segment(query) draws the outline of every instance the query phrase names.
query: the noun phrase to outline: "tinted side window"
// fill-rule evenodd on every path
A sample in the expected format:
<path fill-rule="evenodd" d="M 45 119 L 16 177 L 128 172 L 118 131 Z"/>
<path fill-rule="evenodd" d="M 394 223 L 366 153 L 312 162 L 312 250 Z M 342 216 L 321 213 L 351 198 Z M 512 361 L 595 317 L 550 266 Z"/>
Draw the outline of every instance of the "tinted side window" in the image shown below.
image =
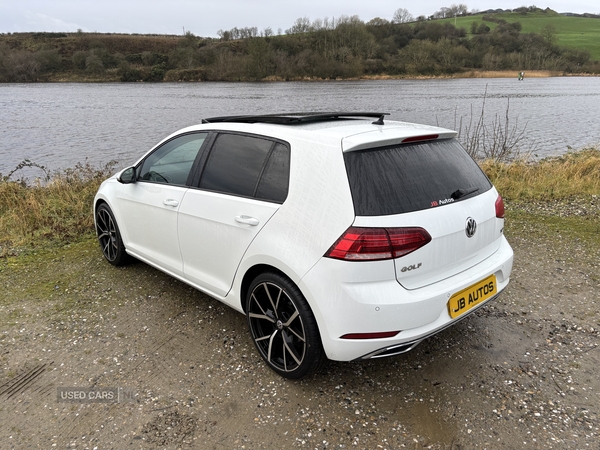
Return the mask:
<path fill-rule="evenodd" d="M 138 180 L 149 181 L 168 184 L 185 185 L 192 166 L 208 133 L 195 133 L 177 137 L 165 143 L 146 158 L 143 162 L 139 170 Z"/>
<path fill-rule="evenodd" d="M 479 167 L 455 139 L 403 145 L 389 148 L 344 153 L 345 161 L 356 214 L 366 216 L 399 214 L 436 207 L 478 195 L 490 189 L 492 185 Z"/>
<path fill-rule="evenodd" d="M 258 186 L 256 194 L 256 198 L 274 201 L 282 204 L 287 197 L 289 180 L 289 158 L 290 156 L 288 147 L 278 142 L 274 148 L 269 158 L 265 169 Z"/>
<path fill-rule="evenodd" d="M 270 201 L 283 202 L 287 194 L 289 171 L 289 149 L 285 145 L 261 138 L 242 135 L 222 133 L 217 137 L 212 148 L 200 181 L 199 188 L 248 197 L 254 197 Z"/>

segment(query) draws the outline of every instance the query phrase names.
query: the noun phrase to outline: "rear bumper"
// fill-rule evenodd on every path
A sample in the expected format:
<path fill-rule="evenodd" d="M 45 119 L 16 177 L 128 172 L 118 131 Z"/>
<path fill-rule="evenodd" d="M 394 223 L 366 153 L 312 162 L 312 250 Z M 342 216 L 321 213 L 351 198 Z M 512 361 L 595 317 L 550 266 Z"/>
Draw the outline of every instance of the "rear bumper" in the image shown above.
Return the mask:
<path fill-rule="evenodd" d="M 500 294 L 497 294 L 483 303 L 480 304 L 470 310 L 466 313 L 437 329 L 436 329 L 425 336 L 419 338 L 414 341 L 384 347 L 375 351 L 355 359 L 357 360 L 363 360 L 380 358 L 398 355 L 409 351 L 415 348 L 420 343 L 426 339 L 435 335 L 462 320 L 481 308 L 498 298 Z"/>
<path fill-rule="evenodd" d="M 403 353 L 410 350 L 423 340 L 456 323 L 496 298 L 508 285 L 513 262 L 513 252 L 506 239 L 502 238 L 502 244 L 494 254 L 469 269 L 436 283 L 414 290 L 406 290 L 396 280 L 393 262 L 387 261 L 364 263 L 346 262 L 322 258 L 302 280 L 299 286 L 307 299 L 317 319 L 324 349 L 329 359 L 343 361 L 377 358 Z M 497 294 L 453 320 L 448 313 L 447 303 L 452 295 L 493 274 L 497 277 Z M 340 337 L 350 333 L 371 333 L 399 331 L 394 337 L 378 339 L 343 339 Z"/>

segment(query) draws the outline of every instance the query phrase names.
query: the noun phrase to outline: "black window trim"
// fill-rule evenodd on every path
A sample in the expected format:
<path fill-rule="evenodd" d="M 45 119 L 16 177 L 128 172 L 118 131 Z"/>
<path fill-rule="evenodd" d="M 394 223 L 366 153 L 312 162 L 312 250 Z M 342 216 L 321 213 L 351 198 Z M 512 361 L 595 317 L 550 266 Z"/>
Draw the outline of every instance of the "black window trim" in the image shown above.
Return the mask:
<path fill-rule="evenodd" d="M 289 192 L 289 182 L 291 171 L 291 145 L 286 141 L 270 136 L 230 130 L 210 130 L 209 135 L 205 141 L 201 149 L 202 154 L 198 160 L 198 166 L 192 168 L 195 170 L 193 180 L 189 187 L 192 189 L 249 199 L 270 203 L 283 204 L 285 200 L 281 201 L 259 198 L 256 197 L 257 191 L 269 161 L 274 150 L 278 144 L 282 144 L 288 149 L 290 156 L 290 163 L 288 167 L 288 194 Z M 200 187 L 200 182 L 203 176 L 211 153 L 218 136 L 223 134 L 229 134 L 261 139 L 271 141 L 272 145 L 264 162 L 253 190 L 253 196 L 248 196 L 222 191 L 203 188 Z"/>
<path fill-rule="evenodd" d="M 262 179 L 264 173 L 272 155 L 274 150 L 277 145 L 277 143 L 273 141 L 271 141 L 271 146 L 265 159 L 262 166 L 255 185 L 254 188 L 252 197 L 256 199 L 257 192 Z M 288 188 L 289 186 L 289 175 L 288 177 Z M 289 167 L 288 170 L 289 172 Z"/>

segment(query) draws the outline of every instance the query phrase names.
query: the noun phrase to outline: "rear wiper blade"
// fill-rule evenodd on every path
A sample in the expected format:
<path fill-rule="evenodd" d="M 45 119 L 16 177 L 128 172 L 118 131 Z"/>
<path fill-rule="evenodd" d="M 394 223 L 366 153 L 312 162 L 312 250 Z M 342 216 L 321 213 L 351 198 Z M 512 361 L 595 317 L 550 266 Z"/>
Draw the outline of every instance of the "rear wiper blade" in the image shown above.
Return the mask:
<path fill-rule="evenodd" d="M 473 193 L 479 191 L 479 188 L 474 188 L 470 189 L 459 189 L 455 191 L 451 194 L 451 198 L 455 200 L 457 200 Z"/>

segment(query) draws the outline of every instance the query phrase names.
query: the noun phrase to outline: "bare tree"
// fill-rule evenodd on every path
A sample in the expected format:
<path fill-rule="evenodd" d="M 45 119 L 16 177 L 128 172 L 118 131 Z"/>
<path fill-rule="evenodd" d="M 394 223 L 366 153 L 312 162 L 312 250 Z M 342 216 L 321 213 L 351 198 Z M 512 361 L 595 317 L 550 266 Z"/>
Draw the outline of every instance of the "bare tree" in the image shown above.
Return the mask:
<path fill-rule="evenodd" d="M 398 8 L 394 13 L 392 21 L 394 23 L 405 23 L 414 21 L 414 19 L 412 15 L 407 9 L 403 8 Z"/>
<path fill-rule="evenodd" d="M 435 19 L 441 19 L 449 17 L 451 17 L 451 13 L 450 8 L 446 7 L 442 7 L 442 8 L 434 13 L 432 17 Z"/>
<path fill-rule="evenodd" d="M 443 7 L 441 8 L 433 14 L 433 18 L 438 19 L 445 18 L 449 18 L 459 16 L 463 16 L 468 14 L 468 8 L 466 4 L 453 4 L 449 7 Z"/>
<path fill-rule="evenodd" d="M 380 17 L 375 17 L 366 23 L 366 25 L 375 26 L 382 26 L 389 25 L 390 22 L 386 19 L 378 18 Z"/>
<path fill-rule="evenodd" d="M 546 41 L 551 45 L 555 44 L 557 40 L 557 30 L 556 28 L 553 24 L 549 23 L 545 25 L 544 25 L 541 30 L 541 34 Z"/>
<path fill-rule="evenodd" d="M 323 20 L 319 18 L 315 20 L 314 20 L 312 24 L 312 30 L 314 31 L 318 31 L 324 28 L 323 21 Z"/>
<path fill-rule="evenodd" d="M 40 64 L 36 59 L 33 53 L 23 50 L 12 52 L 6 52 L 0 62 L 0 68 L 7 73 L 8 80 L 13 81 L 33 81 L 36 79 L 40 69 Z"/>
<path fill-rule="evenodd" d="M 221 40 L 226 41 L 227 41 L 231 38 L 230 33 L 231 32 L 220 29 L 217 32 L 217 34 Z"/>
<path fill-rule="evenodd" d="M 528 157 L 528 154 L 523 152 L 523 147 L 528 141 L 526 132 L 527 124 L 521 126 L 516 119 L 512 124 L 510 118 L 510 101 L 508 97 L 504 117 L 498 114 L 490 120 L 485 111 L 485 105 L 487 97 L 487 85 L 486 88 L 480 114 L 477 118 L 472 109 L 467 123 L 463 126 L 463 117 L 460 117 L 458 127 L 457 120 L 455 116 L 455 126 L 459 131 L 459 139 L 467 151 L 474 159 L 479 160 L 491 159 L 497 162 L 507 162 Z"/>
<path fill-rule="evenodd" d="M 293 34 L 306 33 L 310 31 L 311 27 L 310 21 L 308 17 L 301 17 L 303 18 L 298 18 L 294 23 L 294 24 L 290 29 L 286 30 L 286 34 Z"/>
<path fill-rule="evenodd" d="M 454 16 L 458 16 L 467 15 L 468 13 L 468 8 L 466 4 L 453 4 L 450 6 L 451 14 Z"/>

